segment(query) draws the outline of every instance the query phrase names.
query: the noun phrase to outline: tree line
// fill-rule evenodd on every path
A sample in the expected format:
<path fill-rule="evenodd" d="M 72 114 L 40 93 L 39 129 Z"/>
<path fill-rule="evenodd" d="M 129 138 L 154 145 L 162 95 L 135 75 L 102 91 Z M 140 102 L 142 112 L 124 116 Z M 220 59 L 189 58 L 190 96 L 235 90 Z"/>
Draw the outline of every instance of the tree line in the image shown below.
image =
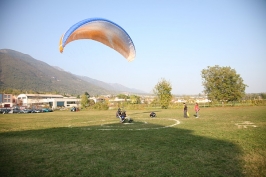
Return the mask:
<path fill-rule="evenodd" d="M 203 92 L 211 102 L 224 102 L 222 103 L 236 102 L 242 100 L 247 100 L 266 99 L 266 93 L 248 94 L 244 93 L 247 86 L 244 82 L 240 74 L 237 74 L 236 70 L 228 66 L 226 67 L 221 67 L 218 65 L 213 66 L 209 66 L 201 71 L 202 83 L 204 88 Z M 163 78 L 154 86 L 153 92 L 156 97 L 152 104 L 159 104 L 162 109 L 167 109 L 173 97 L 172 92 L 172 87 L 170 82 Z M 17 95 L 21 93 L 26 93 L 39 94 L 41 93 L 31 90 L 22 90 L 7 88 L 5 89 L 0 89 L 0 93 L 6 93 L 10 94 Z M 129 99 L 131 104 L 141 104 L 141 98 L 136 95 L 131 95 L 119 94 L 115 97 L 126 100 Z M 81 103 L 82 107 L 89 107 L 95 104 L 92 100 L 89 99 L 90 96 L 88 92 L 86 92 L 82 95 L 77 95 L 77 98 L 81 98 Z M 55 90 L 54 92 L 49 92 L 49 94 L 61 94 Z M 70 96 L 64 93 L 63 93 L 64 96 Z M 47 93 L 42 94 L 48 94 Z"/>
<path fill-rule="evenodd" d="M 204 88 L 203 92 L 211 102 L 215 103 L 216 102 L 228 103 L 230 102 L 234 103 L 241 100 L 247 98 L 251 99 L 251 95 L 255 99 L 266 99 L 266 93 L 252 94 L 246 94 L 245 91 L 246 87 L 248 87 L 244 82 L 240 74 L 237 74 L 236 70 L 228 66 L 226 67 L 221 67 L 218 65 L 213 66 L 209 66 L 201 71 L 202 83 Z M 157 100 L 163 109 L 167 109 L 172 99 L 172 95 L 171 92 L 172 88 L 171 83 L 163 78 L 158 82 L 154 88 L 153 92 L 157 96 Z"/>

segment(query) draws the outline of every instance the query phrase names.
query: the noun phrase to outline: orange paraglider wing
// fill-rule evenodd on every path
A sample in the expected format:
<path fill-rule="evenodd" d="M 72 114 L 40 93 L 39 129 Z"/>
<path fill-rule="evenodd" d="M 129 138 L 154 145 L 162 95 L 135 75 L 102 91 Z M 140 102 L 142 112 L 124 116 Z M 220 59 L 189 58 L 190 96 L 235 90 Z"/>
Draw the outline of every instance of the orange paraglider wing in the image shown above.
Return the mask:
<path fill-rule="evenodd" d="M 136 53 L 134 44 L 130 37 L 124 29 L 115 23 L 111 21 L 101 18 L 89 18 L 91 19 L 86 19 L 77 23 L 71 27 L 69 29 L 65 34 L 61 37 L 59 45 L 59 49 L 62 54 L 63 51 L 65 46 L 69 43 L 75 40 L 84 39 L 91 39 L 102 43 L 110 47 L 118 52 L 122 55 L 129 61 L 130 61 L 134 60 Z"/>

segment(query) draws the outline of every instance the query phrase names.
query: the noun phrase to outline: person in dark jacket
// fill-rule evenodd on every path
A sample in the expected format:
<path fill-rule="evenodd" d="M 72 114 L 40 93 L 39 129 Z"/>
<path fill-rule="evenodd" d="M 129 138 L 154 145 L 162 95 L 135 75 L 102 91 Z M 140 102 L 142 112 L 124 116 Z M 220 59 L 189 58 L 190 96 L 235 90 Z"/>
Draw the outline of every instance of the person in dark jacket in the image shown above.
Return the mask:
<path fill-rule="evenodd" d="M 188 118 L 187 112 L 188 110 L 186 103 L 183 103 L 184 117 L 184 118 Z"/>
<path fill-rule="evenodd" d="M 120 118 L 122 113 L 120 108 L 119 107 L 116 113 L 116 117 L 119 118 Z"/>

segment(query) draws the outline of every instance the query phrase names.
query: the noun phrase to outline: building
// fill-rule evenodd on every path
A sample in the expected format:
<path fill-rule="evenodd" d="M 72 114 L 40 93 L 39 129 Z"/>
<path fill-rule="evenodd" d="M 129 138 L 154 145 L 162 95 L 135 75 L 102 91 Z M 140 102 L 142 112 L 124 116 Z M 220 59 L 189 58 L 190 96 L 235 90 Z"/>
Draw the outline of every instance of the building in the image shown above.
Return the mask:
<path fill-rule="evenodd" d="M 71 97 L 64 97 L 61 95 L 40 94 L 19 94 L 17 98 L 17 102 L 19 106 L 32 107 L 37 107 L 48 106 L 53 109 L 60 107 L 74 107 L 72 106 L 78 107 L 80 102 L 80 99 Z"/>
<path fill-rule="evenodd" d="M 12 107 L 16 104 L 14 96 L 12 94 L 8 94 L 0 93 L 0 107 Z"/>
<path fill-rule="evenodd" d="M 94 103 L 103 102 L 106 100 L 104 98 L 100 98 L 92 97 L 90 98 L 88 98 L 94 101 Z"/>

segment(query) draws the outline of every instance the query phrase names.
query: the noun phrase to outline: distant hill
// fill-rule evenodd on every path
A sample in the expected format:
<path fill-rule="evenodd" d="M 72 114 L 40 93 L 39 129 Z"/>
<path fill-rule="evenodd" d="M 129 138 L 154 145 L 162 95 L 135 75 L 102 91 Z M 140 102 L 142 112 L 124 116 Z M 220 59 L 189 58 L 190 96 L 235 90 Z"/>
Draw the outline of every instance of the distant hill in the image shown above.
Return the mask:
<path fill-rule="evenodd" d="M 107 83 L 94 79 L 90 78 L 86 76 L 81 76 L 75 75 L 79 78 L 94 85 L 101 87 L 107 90 L 118 92 L 122 92 L 135 93 L 144 93 L 146 92 L 137 89 L 131 88 L 129 88 L 117 83 Z"/>
<path fill-rule="evenodd" d="M 136 89 L 130 89 L 124 86 L 117 84 L 110 84 L 100 81 L 84 76 L 80 76 L 69 73 L 58 67 L 51 66 L 46 63 L 33 58 L 29 55 L 18 52 L 13 50 L 7 49 L 0 49 L 0 89 L 11 88 L 16 89 L 37 91 L 40 92 L 57 92 L 62 94 L 65 93 L 74 95 L 83 94 L 85 91 L 92 95 L 111 94 L 116 94 L 120 92 L 139 93 L 144 93 Z"/>

